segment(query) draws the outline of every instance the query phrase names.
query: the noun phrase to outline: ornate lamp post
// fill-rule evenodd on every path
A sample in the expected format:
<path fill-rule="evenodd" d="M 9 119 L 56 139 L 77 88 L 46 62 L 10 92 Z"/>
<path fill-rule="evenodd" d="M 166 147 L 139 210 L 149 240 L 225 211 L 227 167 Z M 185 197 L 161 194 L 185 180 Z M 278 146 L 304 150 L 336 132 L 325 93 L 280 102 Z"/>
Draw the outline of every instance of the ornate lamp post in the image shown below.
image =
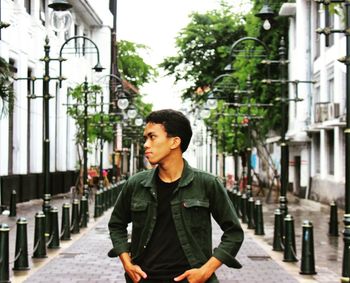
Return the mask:
<path fill-rule="evenodd" d="M 260 59 L 268 57 L 268 49 L 266 45 L 260 40 L 256 38 L 252 37 L 244 37 L 234 42 L 231 47 L 230 52 L 231 63 L 224 69 L 227 71 L 233 72 L 232 63 L 233 61 L 239 58 L 243 58 L 245 60 L 249 60 L 257 58 Z M 251 164 L 251 153 L 252 149 L 251 136 L 251 125 L 250 120 L 259 118 L 251 115 L 251 111 L 252 107 L 267 107 L 271 106 L 270 104 L 252 103 L 252 95 L 254 92 L 252 88 L 251 78 L 249 76 L 246 84 L 248 89 L 244 90 L 235 90 L 236 97 L 238 94 L 242 94 L 246 95 L 246 103 L 235 103 L 235 106 L 238 107 L 247 106 L 247 114 L 245 118 L 248 129 L 247 138 L 248 142 L 246 150 L 247 156 L 247 193 L 248 197 L 252 197 L 252 177 L 251 173 L 252 169 Z M 263 47 L 259 49 L 258 47 Z"/>
<path fill-rule="evenodd" d="M 53 61 L 58 61 L 60 64 L 60 69 L 64 60 L 61 56 L 58 58 L 50 58 L 50 49 L 49 40 L 47 36 L 45 40 L 44 51 L 44 58 L 40 59 L 44 62 L 44 74 L 42 78 L 37 78 L 33 77 L 29 78 L 17 78 L 14 80 L 31 80 L 34 86 L 36 80 L 43 80 L 43 96 L 38 96 L 34 95 L 34 87 L 33 90 L 33 94 L 27 97 L 30 99 L 43 98 L 43 176 L 44 178 L 43 183 L 44 193 L 43 200 L 44 198 L 44 203 L 48 204 L 51 198 L 50 177 L 49 173 L 50 169 L 50 157 L 49 116 L 49 100 L 54 97 L 50 95 L 49 90 L 50 80 L 58 80 L 60 84 L 65 78 L 62 77 L 61 74 L 57 77 L 51 77 L 49 72 L 50 70 L 50 63 Z M 56 19 L 61 17 L 60 14 L 69 15 L 68 10 L 73 6 L 65 1 L 55 1 L 48 6 L 55 10 Z M 68 21 L 60 27 L 67 28 L 69 21 Z M 53 23 L 61 25 L 61 22 L 57 20 Z"/>

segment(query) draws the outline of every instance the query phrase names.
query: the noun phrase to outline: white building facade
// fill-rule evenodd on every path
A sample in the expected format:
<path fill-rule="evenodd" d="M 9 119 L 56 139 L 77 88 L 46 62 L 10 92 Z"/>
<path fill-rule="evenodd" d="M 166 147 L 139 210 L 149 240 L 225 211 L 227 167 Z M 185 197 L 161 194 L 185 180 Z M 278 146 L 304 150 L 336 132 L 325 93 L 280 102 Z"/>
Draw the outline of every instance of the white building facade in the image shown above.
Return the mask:
<path fill-rule="evenodd" d="M 295 3 L 285 3 L 282 7 L 279 14 L 283 16 L 288 16 L 290 25 L 288 37 L 289 43 L 288 57 L 289 61 L 289 99 L 302 98 L 300 102 L 290 101 L 289 106 L 289 119 L 287 137 L 289 141 L 289 175 L 290 189 L 297 195 L 326 203 L 335 199 L 341 206 L 344 202 L 345 164 L 345 140 L 344 136 L 345 122 L 345 76 L 346 72 L 345 65 L 337 60 L 346 54 L 346 45 L 344 33 L 337 33 L 330 35 L 327 44 L 325 36 L 316 33 L 316 29 L 325 27 L 324 7 L 314 1 L 302 0 L 296 0 Z M 336 29 L 344 29 L 344 12 L 341 5 L 337 4 L 339 13 L 329 13 L 329 24 Z"/>
<path fill-rule="evenodd" d="M 50 171 L 53 194 L 69 190 L 69 185 L 77 169 L 77 151 L 74 139 L 75 129 L 74 122 L 67 114 L 67 104 L 71 103 L 67 94 L 69 90 L 84 82 L 86 77 L 89 83 L 97 82 L 99 78 L 110 73 L 111 59 L 111 30 L 113 26 L 113 15 L 109 9 L 110 1 L 106 0 L 84 0 L 69 1 L 73 6 L 71 12 L 73 16 L 73 22 L 68 30 L 55 32 L 51 28 L 49 22 L 51 9 L 47 6 L 53 1 L 49 0 L 1 0 L 1 20 L 11 25 L 1 29 L 0 48 L 0 56 L 10 63 L 13 76 L 19 80 L 14 81 L 13 86 L 15 98 L 13 112 L 0 119 L 0 153 L 1 159 L 0 163 L 1 197 L 6 199 L 10 190 L 15 189 L 21 196 L 19 200 L 23 201 L 41 196 L 40 187 L 41 174 L 43 170 L 43 104 L 42 94 L 43 90 L 44 61 L 40 60 L 44 57 L 45 38 L 50 46 L 49 58 L 59 58 L 60 48 L 64 46 L 61 52 L 66 61 L 62 61 L 62 75 L 67 78 L 60 87 L 59 80 L 59 61 L 50 61 L 49 71 L 50 75 L 49 92 L 52 97 L 49 103 L 50 153 Z M 75 36 L 85 36 L 95 43 L 100 55 L 100 63 L 105 69 L 100 73 L 95 73 L 92 69 L 96 64 L 97 56 L 96 49 L 89 52 L 84 51 L 84 45 L 89 42 L 69 39 Z M 109 167 L 108 153 L 105 149 L 104 158 L 104 166 Z M 95 156 L 92 152 L 89 157 L 89 164 L 96 164 Z M 31 94 L 35 94 L 38 98 L 32 100 L 26 97 Z M 36 77 L 35 83 L 29 83 L 28 77 Z M 108 91 L 104 96 L 105 101 L 109 101 Z"/>

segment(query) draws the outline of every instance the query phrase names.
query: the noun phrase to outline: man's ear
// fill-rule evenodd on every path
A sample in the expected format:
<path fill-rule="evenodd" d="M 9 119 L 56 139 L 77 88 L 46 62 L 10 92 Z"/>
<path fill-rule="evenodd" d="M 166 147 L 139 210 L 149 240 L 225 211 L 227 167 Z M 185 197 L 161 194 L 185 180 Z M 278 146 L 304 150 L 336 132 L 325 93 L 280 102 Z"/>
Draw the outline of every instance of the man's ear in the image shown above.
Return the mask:
<path fill-rule="evenodd" d="M 171 149 L 174 149 L 180 146 L 181 142 L 181 138 L 179 137 L 174 137 L 172 138 L 173 140 L 171 145 Z"/>

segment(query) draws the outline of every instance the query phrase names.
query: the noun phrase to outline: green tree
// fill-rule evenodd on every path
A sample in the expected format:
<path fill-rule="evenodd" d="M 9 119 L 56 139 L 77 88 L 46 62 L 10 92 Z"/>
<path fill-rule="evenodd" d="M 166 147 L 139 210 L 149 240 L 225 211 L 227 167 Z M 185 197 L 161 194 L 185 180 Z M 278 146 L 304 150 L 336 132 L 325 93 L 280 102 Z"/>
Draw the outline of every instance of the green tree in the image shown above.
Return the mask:
<path fill-rule="evenodd" d="M 67 107 L 67 114 L 75 120 L 76 127 L 75 142 L 77 147 L 79 163 L 80 175 L 79 185 L 82 185 L 82 172 L 83 168 L 82 155 L 84 143 L 84 124 L 86 119 L 88 124 L 87 133 L 88 150 L 92 151 L 92 145 L 101 139 L 108 142 L 112 142 L 115 136 L 116 123 L 124 121 L 122 113 L 116 111 L 116 106 L 110 108 L 109 113 L 101 113 L 98 97 L 102 94 L 102 85 L 88 84 L 86 90 L 83 83 L 76 86 L 69 94 L 72 98 L 73 103 Z M 129 42 L 123 41 L 118 45 L 119 51 L 117 60 L 119 68 L 120 79 L 117 83 L 122 85 L 124 90 L 129 94 L 130 103 L 134 104 L 140 116 L 149 115 L 153 105 L 144 103 L 141 96 L 137 92 L 137 88 L 155 78 L 157 74 L 153 67 L 145 63 L 139 54 L 140 50 L 147 47 Z M 84 111 L 85 103 L 85 95 L 87 95 L 87 102 L 89 113 L 86 118 Z M 138 133 L 142 136 L 142 131 Z"/>
<path fill-rule="evenodd" d="M 117 65 L 120 73 L 123 79 L 129 81 L 134 87 L 138 88 L 147 83 L 152 81 L 158 74 L 155 68 L 150 65 L 146 63 L 140 54 L 143 52 L 147 52 L 148 48 L 146 45 L 134 43 L 126 40 L 121 40 L 116 44 L 117 52 Z"/>
<path fill-rule="evenodd" d="M 252 9 L 247 15 L 235 14 L 233 8 L 223 1 L 220 8 L 203 14 L 195 13 L 191 14 L 191 22 L 179 32 L 176 42 L 177 55 L 165 59 L 160 65 L 167 73 L 175 76 L 175 83 L 182 80 L 186 81 L 188 86 L 183 92 L 182 99 L 190 99 L 195 106 L 203 105 L 213 91 L 215 97 L 226 102 L 234 102 L 234 90 L 247 90 L 249 80 L 254 94 L 248 99 L 246 95 L 239 96 L 239 103 L 267 103 L 274 102 L 274 98 L 279 94 L 277 87 L 268 87 L 262 83 L 262 79 L 266 79 L 268 74 L 266 66 L 261 63 L 261 58 L 239 58 L 230 54 L 233 43 L 244 37 L 252 37 L 257 38 L 266 44 L 268 51 L 266 55 L 269 59 L 278 59 L 278 48 L 281 35 L 287 35 L 287 20 L 283 18 L 276 18 L 272 25 L 272 29 L 268 32 L 263 30 L 261 20 L 254 15 L 262 8 L 263 0 L 254 0 Z M 235 133 L 232 129 L 234 106 L 223 106 L 215 110 L 215 114 L 222 113 L 230 114 L 226 117 L 213 115 L 204 121 L 219 135 L 225 135 L 228 139 L 225 144 L 225 150 L 233 151 L 227 145 L 232 146 Z M 250 111 L 253 116 L 266 116 L 259 124 L 260 133 L 265 134 L 271 126 L 277 129 L 279 125 L 279 108 L 275 107 L 265 110 L 252 107 Z M 224 74 L 224 69 L 229 64 L 233 67 L 232 78 L 227 78 L 219 83 L 220 91 L 213 89 L 212 83 L 219 76 Z M 246 143 L 243 134 L 246 128 L 241 126 L 236 133 L 239 139 L 238 145 L 244 147 Z M 247 110 L 246 108 L 240 108 L 238 122 L 241 123 Z M 277 12 L 284 1 L 276 0 L 272 5 Z M 278 76 L 277 68 L 271 68 L 270 72 L 272 76 Z M 223 146 L 219 143 L 220 149 L 223 150 Z M 273 28 L 278 26 L 278 31 Z"/>

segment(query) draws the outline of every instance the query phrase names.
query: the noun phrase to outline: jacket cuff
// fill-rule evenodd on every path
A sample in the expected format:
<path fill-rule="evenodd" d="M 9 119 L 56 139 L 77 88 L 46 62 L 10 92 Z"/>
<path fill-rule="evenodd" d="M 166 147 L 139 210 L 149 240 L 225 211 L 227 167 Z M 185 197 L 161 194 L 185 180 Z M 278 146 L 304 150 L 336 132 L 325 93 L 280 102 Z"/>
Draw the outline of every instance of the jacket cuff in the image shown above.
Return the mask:
<path fill-rule="evenodd" d="M 224 251 L 217 248 L 215 248 L 213 254 L 213 256 L 229 267 L 238 269 L 242 268 L 242 266 L 238 261 L 236 258 Z"/>
<path fill-rule="evenodd" d="M 115 253 L 119 256 L 121 254 L 125 252 L 129 253 L 130 252 L 130 248 L 131 244 L 129 243 L 125 243 L 127 244 L 122 244 L 114 245 L 114 249 Z"/>

